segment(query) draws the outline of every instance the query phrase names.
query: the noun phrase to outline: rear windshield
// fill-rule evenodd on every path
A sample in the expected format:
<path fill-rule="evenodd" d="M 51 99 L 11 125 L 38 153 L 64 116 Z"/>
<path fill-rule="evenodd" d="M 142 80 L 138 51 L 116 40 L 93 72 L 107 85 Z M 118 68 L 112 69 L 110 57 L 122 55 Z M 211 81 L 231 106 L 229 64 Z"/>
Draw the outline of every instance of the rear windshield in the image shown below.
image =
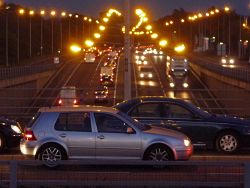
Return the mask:
<path fill-rule="evenodd" d="M 29 122 L 26 127 L 29 128 L 31 128 L 36 120 L 37 120 L 41 113 L 39 112 L 34 115 L 36 116 L 33 116 Z"/>

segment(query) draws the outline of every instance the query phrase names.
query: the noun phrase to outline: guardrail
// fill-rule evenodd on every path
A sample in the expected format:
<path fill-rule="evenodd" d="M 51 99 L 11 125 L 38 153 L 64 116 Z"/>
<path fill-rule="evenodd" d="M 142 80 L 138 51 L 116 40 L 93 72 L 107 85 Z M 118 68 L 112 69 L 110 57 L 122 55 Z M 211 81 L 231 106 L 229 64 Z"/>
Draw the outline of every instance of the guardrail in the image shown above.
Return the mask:
<path fill-rule="evenodd" d="M 184 188 L 198 188 L 202 187 L 209 188 L 250 188 L 250 164 L 246 162 L 206 161 L 169 161 L 165 162 L 135 161 L 104 160 L 90 160 L 68 161 L 61 161 L 59 167 L 53 170 L 40 166 L 43 164 L 39 161 L 11 161 L 0 161 L 0 186 L 3 187 L 15 188 L 20 187 L 28 188 L 41 187 L 82 187 L 100 187 L 104 188 L 117 187 L 133 187 L 144 188 L 159 187 Z"/>
<path fill-rule="evenodd" d="M 17 67 L 9 67 L 1 68 L 0 71 L 0 80 L 4 80 L 13 78 L 27 75 L 32 74 L 38 73 L 53 69 L 57 67 L 57 65 L 55 64 L 49 63 L 51 64 L 34 65 L 29 65 Z"/>

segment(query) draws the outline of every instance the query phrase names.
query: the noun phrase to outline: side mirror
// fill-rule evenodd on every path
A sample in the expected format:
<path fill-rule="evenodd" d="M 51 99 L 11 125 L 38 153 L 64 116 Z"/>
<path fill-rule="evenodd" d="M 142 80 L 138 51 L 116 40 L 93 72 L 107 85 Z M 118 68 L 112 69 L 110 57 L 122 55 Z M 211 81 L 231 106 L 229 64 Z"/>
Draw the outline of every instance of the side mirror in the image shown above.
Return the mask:
<path fill-rule="evenodd" d="M 127 128 L 127 134 L 134 134 L 136 132 L 132 129 L 134 128 L 128 127 Z"/>

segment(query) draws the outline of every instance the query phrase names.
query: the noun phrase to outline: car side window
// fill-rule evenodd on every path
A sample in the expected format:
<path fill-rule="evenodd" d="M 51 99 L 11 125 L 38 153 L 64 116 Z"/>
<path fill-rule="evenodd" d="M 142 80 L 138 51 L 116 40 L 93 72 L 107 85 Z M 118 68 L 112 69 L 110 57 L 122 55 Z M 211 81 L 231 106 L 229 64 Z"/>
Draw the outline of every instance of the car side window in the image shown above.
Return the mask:
<path fill-rule="evenodd" d="M 158 103 L 144 103 L 146 104 L 141 104 L 137 106 L 131 111 L 130 116 L 135 117 L 161 117 L 161 115 L 159 105 Z"/>
<path fill-rule="evenodd" d="M 185 108 L 181 106 L 174 104 L 164 104 L 163 115 L 163 117 L 170 118 L 178 118 L 182 119 L 186 118 L 191 119 L 193 117 L 192 113 Z"/>
<path fill-rule="evenodd" d="M 56 130 L 69 131 L 89 132 L 91 132 L 91 124 L 90 117 L 88 112 L 74 112 L 70 113 L 62 113 L 60 114 L 56 123 L 55 128 Z"/>
<path fill-rule="evenodd" d="M 112 115 L 101 113 L 95 113 L 94 115 L 98 131 L 98 132 L 109 133 L 127 133 L 127 131 L 128 125 L 124 122 L 118 118 Z"/>

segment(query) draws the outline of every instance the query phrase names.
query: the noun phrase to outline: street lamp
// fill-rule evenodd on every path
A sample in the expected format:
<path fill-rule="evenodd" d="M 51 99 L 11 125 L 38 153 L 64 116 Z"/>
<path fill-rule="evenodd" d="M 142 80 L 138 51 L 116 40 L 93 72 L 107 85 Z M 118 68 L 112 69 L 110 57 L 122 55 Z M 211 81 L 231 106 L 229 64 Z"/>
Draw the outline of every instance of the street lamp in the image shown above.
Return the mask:
<path fill-rule="evenodd" d="M 35 11 L 31 10 L 29 12 L 29 43 L 30 41 L 29 45 L 30 49 L 29 50 L 29 55 L 31 58 L 32 54 L 32 24 L 31 19 L 34 14 L 34 12 Z"/>
<path fill-rule="evenodd" d="M 63 46 L 63 43 L 62 45 L 63 42 L 62 43 L 63 40 L 63 31 L 62 33 L 63 28 L 62 23 L 62 19 L 66 17 L 66 12 L 62 12 L 61 14 L 60 25 L 60 50 L 62 53 L 63 49 L 62 50 Z"/>
<path fill-rule="evenodd" d="M 54 42 L 53 44 L 54 36 L 54 32 L 53 34 L 54 30 L 53 32 L 54 23 L 54 19 L 53 19 L 56 14 L 56 13 L 53 9 L 50 13 L 51 17 L 51 52 L 53 55 L 54 49 Z"/>
<path fill-rule="evenodd" d="M 20 31 L 19 27 L 20 23 L 19 25 L 19 16 L 20 14 L 20 16 L 24 15 L 25 11 L 24 9 L 19 9 L 18 13 L 19 15 L 18 15 L 17 20 L 17 31 L 18 29 L 17 34 L 17 64 L 19 64 L 20 60 L 20 32 L 19 29 Z"/>
<path fill-rule="evenodd" d="M 40 28 L 40 56 L 44 55 L 43 54 L 43 17 L 45 14 L 45 12 L 46 11 L 42 10 L 40 12 L 41 17 Z"/>
<path fill-rule="evenodd" d="M 9 66 L 9 60 L 8 53 L 9 55 L 8 48 L 8 24 L 9 26 L 8 21 L 8 9 L 10 9 L 10 6 L 7 6 L 5 7 L 6 11 L 6 23 L 5 27 L 6 31 L 5 30 L 6 35 L 5 38 L 6 52 L 6 66 Z"/>
<path fill-rule="evenodd" d="M 224 10 L 227 14 L 228 12 L 228 55 L 232 54 L 231 53 L 231 41 L 230 37 L 231 33 L 231 22 L 230 13 L 230 9 L 227 5 L 225 8 L 224 6 Z"/>
<path fill-rule="evenodd" d="M 67 15 L 69 16 L 69 20 L 68 27 L 69 25 L 68 30 L 69 37 L 68 35 L 68 41 L 70 41 L 71 35 L 71 20 L 72 14 Z"/>

